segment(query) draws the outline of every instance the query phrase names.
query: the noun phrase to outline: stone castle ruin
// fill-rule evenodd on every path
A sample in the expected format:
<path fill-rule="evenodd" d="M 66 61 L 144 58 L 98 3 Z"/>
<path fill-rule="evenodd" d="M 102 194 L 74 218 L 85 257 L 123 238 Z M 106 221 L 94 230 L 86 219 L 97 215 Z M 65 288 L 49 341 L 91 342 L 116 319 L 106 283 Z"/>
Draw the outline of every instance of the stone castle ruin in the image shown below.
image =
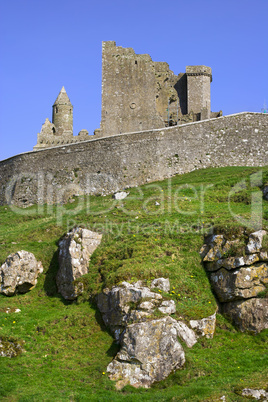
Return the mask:
<path fill-rule="evenodd" d="M 53 105 L 52 124 L 47 118 L 42 126 L 41 131 L 38 135 L 37 144 L 34 149 L 46 148 L 55 146 L 77 142 L 84 141 L 88 139 L 88 130 L 81 130 L 76 138 L 73 135 L 73 107 L 67 94 L 63 86 L 56 100 Z"/>
<path fill-rule="evenodd" d="M 149 55 L 136 55 L 132 49 L 117 47 L 115 42 L 103 42 L 102 101 L 102 112 L 100 128 L 95 131 L 93 136 L 83 129 L 77 136 L 73 136 L 73 107 L 64 88 L 62 88 L 53 106 L 52 123 L 47 118 L 38 136 L 38 142 L 33 151 L 17 155 L 0 162 L 0 205 L 12 204 L 24 207 L 35 204 L 63 203 L 71 195 L 96 194 L 104 195 L 203 168 L 231 166 L 264 166 L 268 164 L 268 114 L 245 112 L 226 116 L 211 112 L 210 97 L 211 69 L 205 66 L 186 66 L 186 72 L 175 75 L 169 68 L 167 63 L 153 62 Z"/>
<path fill-rule="evenodd" d="M 212 72 L 210 67 L 203 66 L 186 66 L 186 73 L 175 74 L 169 69 L 169 65 L 165 62 L 153 62 L 148 54 L 137 55 L 132 48 L 117 47 L 114 41 L 103 42 L 102 51 L 102 112 L 100 129 L 96 129 L 94 133 L 96 137 L 104 137 L 124 133 L 134 132 L 184 124 L 220 116 L 221 112 L 211 112 L 210 89 L 210 84 L 212 80 Z M 90 139 L 87 130 L 81 130 L 77 136 L 73 136 L 73 107 L 63 86 L 53 106 L 52 124 L 47 118 L 38 136 L 37 144 L 34 149 L 44 148 L 84 141 Z"/>
<path fill-rule="evenodd" d="M 96 135 L 103 136 L 161 128 L 207 119 L 220 116 L 221 112 L 211 113 L 210 84 L 212 80 L 212 72 L 210 67 L 202 66 L 186 66 L 186 73 L 175 74 L 169 69 L 169 65 L 165 62 L 153 62 L 148 54 L 137 55 L 132 48 L 126 48 L 118 47 L 114 41 L 103 42 L 102 51 L 102 112 L 100 129 L 95 130 Z"/>

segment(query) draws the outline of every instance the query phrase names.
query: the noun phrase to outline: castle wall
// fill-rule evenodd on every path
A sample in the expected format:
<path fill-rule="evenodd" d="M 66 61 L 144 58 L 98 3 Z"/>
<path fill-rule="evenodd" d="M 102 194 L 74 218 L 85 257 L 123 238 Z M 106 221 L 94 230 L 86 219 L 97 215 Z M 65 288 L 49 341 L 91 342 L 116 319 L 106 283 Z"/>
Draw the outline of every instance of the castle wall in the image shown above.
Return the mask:
<path fill-rule="evenodd" d="M 106 137 L 79 143 L 21 154 L 0 162 L 0 203 L 4 204 L 8 202 L 26 206 L 37 202 L 42 203 L 61 202 L 68 193 L 85 194 L 106 194 L 121 190 L 126 187 L 131 187 L 166 178 L 201 168 L 227 166 L 263 166 L 268 164 L 268 115 L 256 113 L 242 113 L 178 126 Z M 12 198 L 7 201 L 6 194 Z"/>

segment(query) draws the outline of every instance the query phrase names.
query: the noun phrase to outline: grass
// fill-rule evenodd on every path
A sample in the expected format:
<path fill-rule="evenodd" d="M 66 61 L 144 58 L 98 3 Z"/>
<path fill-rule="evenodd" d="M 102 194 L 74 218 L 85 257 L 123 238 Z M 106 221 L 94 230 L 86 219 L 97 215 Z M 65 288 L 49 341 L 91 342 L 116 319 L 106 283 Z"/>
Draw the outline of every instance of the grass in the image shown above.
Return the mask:
<path fill-rule="evenodd" d="M 10 253 L 23 249 L 34 253 L 37 259 L 42 261 L 44 269 L 36 287 L 29 293 L 8 298 L 0 294 L 0 336 L 25 341 L 25 353 L 15 358 L 0 358 L 0 399 L 4 401 L 119 401 L 123 400 L 134 401 L 146 400 L 167 401 L 216 401 L 224 394 L 229 401 L 244 401 L 240 394 L 243 387 L 266 388 L 268 371 L 267 344 L 267 330 L 255 336 L 245 333 L 239 333 L 225 318 L 218 314 L 216 333 L 212 340 L 203 339 L 191 349 L 186 349 L 186 364 L 183 370 L 178 370 L 162 382 L 154 384 L 151 389 L 137 389 L 127 386 L 121 391 L 117 391 L 105 372 L 107 366 L 118 351 L 118 347 L 104 326 L 94 303 L 94 296 L 105 287 L 109 287 L 123 280 L 134 281 L 139 279 L 150 280 L 162 276 L 170 278 L 172 292 L 164 297 L 174 299 L 177 307 L 176 317 L 186 322 L 213 314 L 218 306 L 211 290 L 207 276 L 201 264 L 199 253 L 204 237 L 216 227 L 215 232 L 225 231 L 231 236 L 241 232 L 241 226 L 246 227 L 246 235 L 260 226 L 268 228 L 268 202 L 262 201 L 262 222 L 252 212 L 252 199 L 261 192 L 252 179 L 261 172 L 264 178 L 268 177 L 268 168 L 229 167 L 225 168 L 201 170 L 137 188 L 129 189 L 130 195 L 120 202 L 108 197 L 80 197 L 72 204 L 54 206 L 32 207 L 15 211 L 12 207 L 0 206 L 0 265 Z M 74 303 L 64 301 L 57 292 L 55 277 L 58 269 L 57 256 L 58 240 L 76 224 L 103 233 L 103 241 L 92 257 L 89 267 L 89 273 L 83 278 L 85 293 Z M 4 313 L 7 306 L 11 309 L 21 308 L 21 313 Z"/>

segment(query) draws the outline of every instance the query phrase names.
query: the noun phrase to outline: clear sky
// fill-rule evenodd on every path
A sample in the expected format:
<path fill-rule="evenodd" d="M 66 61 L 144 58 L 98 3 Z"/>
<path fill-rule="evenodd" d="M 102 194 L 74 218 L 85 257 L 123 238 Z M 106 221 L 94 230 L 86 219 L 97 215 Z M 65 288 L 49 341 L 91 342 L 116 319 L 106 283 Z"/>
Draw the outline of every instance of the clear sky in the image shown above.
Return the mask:
<path fill-rule="evenodd" d="M 76 136 L 81 129 L 87 129 L 91 135 L 100 124 L 101 114 L 101 41 L 114 40 L 120 46 L 134 48 L 136 53 L 148 53 L 154 61 L 167 61 L 174 73 L 184 72 L 186 65 L 206 65 L 212 68 L 213 80 L 211 87 L 212 111 L 223 110 L 224 115 L 244 111 L 260 112 L 265 100 L 268 104 L 268 54 L 267 50 L 268 30 L 268 0 L 166 0 L 0 0 L 0 160 L 4 159 L 19 153 L 32 150 L 37 140 L 37 135 L 46 118 L 52 119 L 52 106 L 63 84 L 74 107 L 74 132 Z"/>

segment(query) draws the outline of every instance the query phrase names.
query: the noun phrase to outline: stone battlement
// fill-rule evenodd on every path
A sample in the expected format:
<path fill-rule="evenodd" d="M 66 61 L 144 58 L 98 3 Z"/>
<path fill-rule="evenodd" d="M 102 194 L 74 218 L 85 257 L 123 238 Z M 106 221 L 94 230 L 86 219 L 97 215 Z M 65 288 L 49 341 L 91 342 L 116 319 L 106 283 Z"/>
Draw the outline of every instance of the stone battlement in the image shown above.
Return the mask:
<path fill-rule="evenodd" d="M 176 174 L 182 174 L 197 169 L 212 167 L 235 166 L 264 166 L 268 164 L 268 114 L 243 112 L 238 114 L 171 127 L 156 129 L 98 138 L 93 136 L 92 140 L 63 146 L 57 146 L 49 149 L 37 150 L 15 156 L 0 162 L 0 177 L 1 181 L 0 196 L 0 204 L 12 203 L 21 206 L 27 206 L 36 203 L 42 203 L 62 202 L 68 194 L 108 194 L 127 188 L 171 177 Z"/>

